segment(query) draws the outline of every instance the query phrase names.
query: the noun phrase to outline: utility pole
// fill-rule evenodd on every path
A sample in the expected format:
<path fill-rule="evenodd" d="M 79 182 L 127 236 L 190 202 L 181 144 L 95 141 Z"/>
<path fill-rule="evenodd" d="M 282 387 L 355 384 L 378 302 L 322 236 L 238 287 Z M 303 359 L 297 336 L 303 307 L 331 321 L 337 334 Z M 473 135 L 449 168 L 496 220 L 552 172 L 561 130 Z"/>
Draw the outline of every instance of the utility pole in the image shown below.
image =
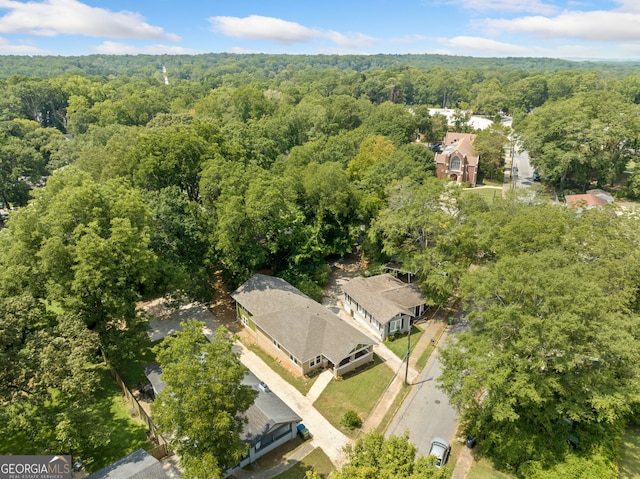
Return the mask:
<path fill-rule="evenodd" d="M 410 345 L 410 338 L 412 325 L 411 323 L 411 319 L 409 319 L 409 326 L 407 338 L 407 345 L 406 362 L 405 375 L 405 379 L 404 381 L 407 386 L 408 384 L 408 373 L 409 367 Z"/>

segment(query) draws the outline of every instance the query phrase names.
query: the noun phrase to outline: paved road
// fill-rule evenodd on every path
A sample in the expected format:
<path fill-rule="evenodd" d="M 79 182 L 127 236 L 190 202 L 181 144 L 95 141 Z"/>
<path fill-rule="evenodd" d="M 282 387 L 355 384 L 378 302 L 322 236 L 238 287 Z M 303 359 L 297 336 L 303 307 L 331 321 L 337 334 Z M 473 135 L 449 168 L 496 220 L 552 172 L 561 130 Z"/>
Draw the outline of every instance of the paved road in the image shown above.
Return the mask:
<path fill-rule="evenodd" d="M 533 185 L 533 176 L 534 168 L 531 166 L 528 153 L 525 151 L 520 151 L 515 153 L 512 163 L 512 173 L 515 187 L 525 187 Z"/>
<path fill-rule="evenodd" d="M 448 401 L 447 396 L 436 387 L 435 380 L 441 373 L 441 367 L 436 350 L 414 385 L 413 390 L 404 402 L 402 407 L 387 429 L 386 436 L 401 435 L 408 430 L 410 441 L 417 446 L 419 455 L 428 456 L 431 440 L 435 437 L 441 437 L 450 441 L 454 440 L 457 427 L 457 414 Z M 442 339 L 446 339 L 446 332 Z"/>

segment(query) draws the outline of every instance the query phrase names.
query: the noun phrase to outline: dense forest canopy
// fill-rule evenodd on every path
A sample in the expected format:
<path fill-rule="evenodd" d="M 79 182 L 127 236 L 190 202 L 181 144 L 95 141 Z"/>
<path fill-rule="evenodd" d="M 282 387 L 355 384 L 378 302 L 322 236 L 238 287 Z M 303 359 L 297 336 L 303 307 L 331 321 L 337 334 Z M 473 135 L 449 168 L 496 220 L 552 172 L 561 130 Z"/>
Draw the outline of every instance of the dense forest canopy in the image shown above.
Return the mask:
<path fill-rule="evenodd" d="M 482 451 L 525 478 L 567 463 L 588 467 L 592 455 L 605 470 L 614 460 L 610 454 L 594 455 L 608 441 L 614 441 L 639 404 L 638 249 L 637 220 L 604 212 L 580 214 L 548 204 L 552 193 L 582 192 L 593 186 L 610 189 L 619 199 L 640 197 L 638 64 L 571 62 L 547 59 L 485 59 L 431 55 L 311 56 L 213 54 L 186 56 L 0 57 L 0 202 L 9 217 L 0 233 L 0 308 L 4 316 L 0 370 L 21 372 L 6 375 L 0 398 L 12 407 L 0 410 L 0 431 L 7 437 L 20 433 L 46 451 L 62 446 L 82 450 L 84 443 L 99 444 L 100 433 L 86 438 L 81 407 L 65 408 L 79 393 L 69 382 L 75 374 L 89 392 L 100 386 L 80 365 L 105 358 L 120 368 L 135 351 L 146 324 L 134 308 L 140 299 L 167 296 L 208 301 L 215 297 L 219 278 L 231 289 L 258 271 L 275 273 L 318 300 L 330 271 L 329 260 L 359 250 L 370 263 L 370 274 L 392 259 L 415 274 L 429 304 L 437 308 L 459 298 L 476 308 L 471 329 L 458 346 L 479 352 L 472 359 L 453 347 L 445 357 L 444 386 L 459 408 L 468 410 L 463 426 L 481 438 Z M 452 129 L 471 130 L 463 121 L 471 112 L 496 120 L 511 116 L 513 131 L 497 121 L 477 135 L 481 178 L 502 181 L 505 152 L 523 146 L 547 182 L 530 194 L 489 201 L 435 178 L 434 153 L 427 147 Z M 23 359 L 33 356 L 38 339 L 60 335 L 77 356 L 40 355 L 58 366 L 47 377 Z M 567 421 L 573 422 L 558 436 L 558 454 L 544 454 L 545 432 Z M 601 318 L 626 325 L 623 335 L 600 330 Z M 432 107 L 454 108 L 457 125 L 449 126 L 445 116 L 429 113 Z M 510 388 L 504 377 L 535 381 L 533 388 Z M 62 389 L 69 397 L 58 409 L 47 408 Z M 584 286 L 584 303 L 568 305 L 577 287 Z M 590 395 L 586 407 L 573 407 L 586 386 Z M 568 436 L 582 438 L 576 452 L 566 445 Z M 500 336 L 507 321 L 515 335 Z M 557 328 L 542 335 L 546 320 Z"/>
<path fill-rule="evenodd" d="M 272 77 L 284 71 L 296 71 L 310 68 L 315 70 L 336 69 L 343 71 L 361 72 L 370 70 L 403 67 L 423 69 L 441 68 L 446 69 L 457 69 L 468 68 L 487 71 L 525 71 L 552 72 L 581 69 L 586 70 L 603 70 L 620 73 L 637 71 L 640 67 L 639 62 L 604 62 L 572 61 L 550 58 L 522 57 L 486 58 L 430 54 L 407 54 L 401 55 L 387 54 L 365 55 L 299 55 L 211 53 L 198 55 L 120 55 L 44 56 L 4 55 L 0 57 L 0 77 L 7 77 L 15 74 L 28 76 L 49 77 L 64 74 L 79 74 L 93 76 L 118 76 L 143 77 L 160 71 L 163 65 L 167 67 L 171 76 L 181 79 L 198 81 L 212 71 L 222 74 L 246 73 L 255 79 Z"/>

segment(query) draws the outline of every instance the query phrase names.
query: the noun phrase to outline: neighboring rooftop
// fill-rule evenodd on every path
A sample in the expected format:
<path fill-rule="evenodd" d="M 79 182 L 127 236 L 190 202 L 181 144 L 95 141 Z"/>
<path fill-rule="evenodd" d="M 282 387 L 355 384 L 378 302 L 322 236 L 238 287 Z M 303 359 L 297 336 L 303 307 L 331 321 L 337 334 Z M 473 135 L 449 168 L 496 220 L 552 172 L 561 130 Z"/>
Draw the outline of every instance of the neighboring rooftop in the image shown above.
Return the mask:
<path fill-rule="evenodd" d="M 572 208 L 580 208 L 582 207 L 591 208 L 599 206 L 604 206 L 612 202 L 613 200 L 612 198 L 610 202 L 607 198 L 600 195 L 589 193 L 584 194 L 566 195 L 565 198 L 567 205 Z"/>
<path fill-rule="evenodd" d="M 248 385 L 256 389 L 259 393 L 253 405 L 246 411 L 246 415 L 248 422 L 245 427 L 241 436 L 242 440 L 252 445 L 263 436 L 268 434 L 281 425 L 294 422 L 297 423 L 302 420 L 284 401 L 279 398 L 275 392 L 265 388 L 261 388 L 259 384 L 264 384 L 254 374 L 249 371 L 245 376 L 243 384 Z"/>
<path fill-rule="evenodd" d="M 108 466 L 93 473 L 86 477 L 86 479 L 168 479 L 168 477 L 159 461 L 142 449 L 138 449 L 132 453 Z"/>
<path fill-rule="evenodd" d="M 369 277 L 356 277 L 347 282 L 343 287 L 343 291 L 357 303 L 376 318 L 380 323 L 386 323 L 399 314 L 414 316 L 410 309 L 425 304 L 424 296 L 416 286 L 406 284 L 389 274 L 385 274 Z"/>
<path fill-rule="evenodd" d="M 263 383 L 250 371 L 246 371 L 242 384 L 249 386 L 258 391 L 258 397 L 245 413 L 248 421 L 241 435 L 242 440 L 252 445 L 262 437 L 281 425 L 293 422 L 297 423 L 303 420 L 272 391 L 266 387 L 259 387 Z M 167 384 L 161 378 L 162 371 L 159 363 L 154 363 L 145 367 L 145 374 L 158 394 Z"/>

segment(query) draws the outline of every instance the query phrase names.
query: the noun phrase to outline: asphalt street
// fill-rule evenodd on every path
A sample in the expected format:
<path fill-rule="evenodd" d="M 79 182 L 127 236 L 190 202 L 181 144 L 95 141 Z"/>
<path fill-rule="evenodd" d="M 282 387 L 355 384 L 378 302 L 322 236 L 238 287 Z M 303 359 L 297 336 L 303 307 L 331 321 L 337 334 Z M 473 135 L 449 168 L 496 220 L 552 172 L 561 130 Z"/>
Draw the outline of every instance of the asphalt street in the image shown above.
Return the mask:
<path fill-rule="evenodd" d="M 515 153 L 512 162 L 512 174 L 515 187 L 525 187 L 530 186 L 534 183 L 533 178 L 534 169 L 530 163 L 528 153 L 525 151 L 520 151 Z"/>
<path fill-rule="evenodd" d="M 435 381 L 442 371 L 437 349 L 414 384 L 413 389 L 407 398 L 387 429 L 386 436 L 399 436 L 408 430 L 410 441 L 417 447 L 418 455 L 428 456 L 431 440 L 435 437 L 441 437 L 453 443 L 457 428 L 457 413 L 449 403 L 446 395 L 437 388 Z M 441 338 L 441 342 L 446 339 L 446 334 Z"/>

